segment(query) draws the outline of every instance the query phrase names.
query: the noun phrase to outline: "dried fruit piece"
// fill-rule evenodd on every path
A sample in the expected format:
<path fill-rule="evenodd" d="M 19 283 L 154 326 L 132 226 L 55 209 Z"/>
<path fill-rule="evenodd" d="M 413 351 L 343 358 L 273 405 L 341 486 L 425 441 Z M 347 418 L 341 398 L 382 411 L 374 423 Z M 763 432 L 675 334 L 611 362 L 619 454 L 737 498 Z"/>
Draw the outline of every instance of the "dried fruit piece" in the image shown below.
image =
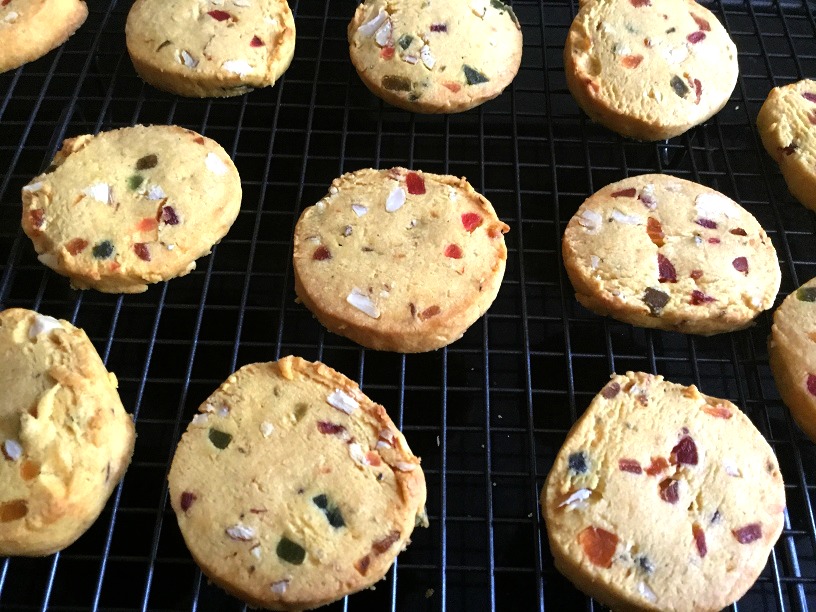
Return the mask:
<path fill-rule="evenodd" d="M 35 229 L 40 229 L 44 223 L 45 217 L 45 213 L 43 209 L 33 209 L 29 211 L 29 215 L 31 222 L 32 227 Z"/>
<path fill-rule="evenodd" d="M 625 55 L 621 57 L 621 63 L 624 67 L 632 69 L 637 68 L 643 60 L 643 56 L 638 54 L 636 55 Z"/>
<path fill-rule="evenodd" d="M 455 244 L 448 244 L 444 251 L 444 256 L 455 259 L 460 259 L 463 257 L 463 253 L 462 248 Z"/>
<path fill-rule="evenodd" d="M 721 240 L 719 238 L 713 237 L 712 238 L 708 238 L 707 242 L 711 244 L 720 244 L 721 242 Z"/>
<path fill-rule="evenodd" d="M 381 555 L 388 551 L 393 544 L 399 540 L 401 533 L 397 530 L 392 531 L 385 537 L 372 543 L 372 551 L 377 555 Z"/>
<path fill-rule="evenodd" d="M 731 531 L 732 533 L 739 543 L 744 544 L 749 544 L 761 538 L 762 534 L 761 525 L 758 523 L 752 523 Z"/>
<path fill-rule="evenodd" d="M 698 553 L 701 558 L 705 557 L 707 553 L 707 546 L 706 542 L 705 533 L 701 526 L 697 523 L 692 524 L 692 532 L 695 543 Z"/>
<path fill-rule="evenodd" d="M 306 551 L 303 547 L 284 536 L 279 542 L 276 548 L 276 554 L 281 560 L 294 565 L 298 565 L 302 564 L 305 558 Z"/>
<path fill-rule="evenodd" d="M 425 321 L 441 313 L 441 308 L 437 305 L 433 305 L 420 312 L 418 316 L 421 321 Z"/>
<path fill-rule="evenodd" d="M 354 563 L 355 567 L 360 574 L 365 575 L 367 571 L 370 564 L 370 556 L 366 555 Z"/>
<path fill-rule="evenodd" d="M 424 178 L 416 172 L 409 172 L 406 176 L 406 184 L 409 194 L 416 195 L 421 195 L 426 193 L 426 190 Z"/>
<path fill-rule="evenodd" d="M 670 454 L 670 459 L 673 464 L 677 463 L 691 465 L 697 465 L 698 461 L 698 454 L 696 444 L 690 436 L 687 435 L 682 437 L 672 450 Z"/>
<path fill-rule="evenodd" d="M 314 260 L 321 261 L 328 260 L 332 258 L 332 256 L 328 248 L 322 245 L 316 249 L 313 253 L 312 259 Z"/>
<path fill-rule="evenodd" d="M 393 58 L 395 54 L 395 49 L 392 45 L 387 45 L 382 48 L 380 52 L 380 56 L 382 59 L 389 60 Z"/>
<path fill-rule="evenodd" d="M 149 154 L 138 159 L 135 166 L 137 170 L 142 170 L 151 169 L 157 166 L 158 158 L 156 154 Z"/>
<path fill-rule="evenodd" d="M 92 249 L 92 253 L 94 258 L 99 259 L 105 259 L 110 258 L 114 251 L 114 247 L 111 241 L 106 240 L 96 244 Z"/>
<path fill-rule="evenodd" d="M 383 88 L 392 91 L 403 91 L 407 92 L 411 90 L 412 84 L 410 80 L 404 77 L 393 75 L 385 75 L 382 79 L 381 83 Z"/>
<path fill-rule="evenodd" d="M 602 389 L 601 394 L 605 399 L 611 399 L 617 396 L 620 391 L 620 384 L 616 382 L 613 382 L 608 384 Z"/>
<path fill-rule="evenodd" d="M 618 461 L 620 471 L 628 472 L 635 474 L 640 474 L 643 472 L 642 468 L 640 464 L 637 460 L 623 458 Z"/>
<path fill-rule="evenodd" d="M 816 396 L 816 375 L 814 375 L 809 373 L 806 383 L 807 388 L 811 395 Z"/>
<path fill-rule="evenodd" d="M 659 496 L 664 501 L 671 504 L 676 504 L 679 500 L 679 482 L 670 478 L 666 478 L 659 483 Z"/>
<path fill-rule="evenodd" d="M 619 539 L 615 534 L 601 528 L 590 526 L 587 527 L 578 534 L 578 540 L 585 554 L 592 563 L 601 567 L 610 568 L 612 564 L 612 559 L 614 555 Z"/>
<path fill-rule="evenodd" d="M 192 492 L 186 491 L 181 494 L 180 501 L 180 506 L 182 511 L 186 513 L 192 505 L 197 499 L 197 495 Z"/>
<path fill-rule="evenodd" d="M 650 0 L 630 0 L 630 2 L 634 7 L 638 7 L 651 6 L 651 4 Z"/>
<path fill-rule="evenodd" d="M 609 195 L 616 198 L 623 197 L 627 197 L 634 198 L 637 192 L 636 188 L 632 187 L 614 192 Z"/>
<path fill-rule="evenodd" d="M 568 462 L 569 470 L 579 474 L 585 474 L 588 470 L 587 458 L 585 452 L 579 451 L 569 455 Z"/>
<path fill-rule="evenodd" d="M 712 220 L 704 218 L 699 218 L 695 220 L 695 223 L 703 227 L 710 229 L 717 229 L 718 226 L 716 222 Z"/>
<path fill-rule="evenodd" d="M 467 231 L 472 233 L 475 229 L 481 225 L 483 221 L 481 215 L 474 213 L 471 212 L 467 213 L 463 213 L 461 216 L 461 220 L 464 227 Z"/>
<path fill-rule="evenodd" d="M 744 229 L 740 228 L 736 228 L 729 230 L 729 233 L 740 236 L 747 236 L 747 232 Z"/>
<path fill-rule="evenodd" d="M 84 250 L 89 245 L 88 241 L 80 238 L 74 238 L 64 245 L 66 249 L 70 255 L 75 256 Z"/>
<path fill-rule="evenodd" d="M 158 222 L 153 218 L 143 218 L 136 226 L 138 231 L 143 232 L 149 232 L 154 230 L 158 227 Z"/>
<path fill-rule="evenodd" d="M 133 246 L 133 250 L 137 257 L 142 260 L 147 262 L 151 261 L 151 254 L 147 243 L 135 243 Z"/>
<path fill-rule="evenodd" d="M 802 95 L 804 98 L 811 102 L 816 103 L 816 93 L 804 92 Z"/>
<path fill-rule="evenodd" d="M 211 443 L 217 448 L 222 450 L 227 448 L 232 439 L 232 435 L 226 432 L 217 429 L 211 428 L 208 433 L 208 437 Z"/>
<path fill-rule="evenodd" d="M 165 206 L 161 208 L 160 220 L 167 225 L 176 225 L 180 222 L 179 218 L 177 214 L 172 206 Z"/>
<path fill-rule="evenodd" d="M 796 292 L 796 296 L 798 300 L 808 302 L 816 302 L 816 287 L 800 287 Z"/>
<path fill-rule="evenodd" d="M 454 93 L 458 93 L 461 89 L 461 85 L 458 83 L 450 81 L 446 81 L 442 83 L 442 85 L 449 90 Z"/>
<path fill-rule="evenodd" d="M 790 144 L 785 147 L 779 147 L 779 150 L 783 151 L 786 155 L 787 156 L 789 156 L 796 152 L 799 148 L 799 146 L 792 142 Z"/>
<path fill-rule="evenodd" d="M 0 523 L 4 523 L 18 520 L 26 516 L 28 512 L 27 504 L 24 499 L 18 499 L 6 502 L 0 504 Z"/>
<path fill-rule="evenodd" d="M 464 64 L 462 68 L 467 82 L 470 85 L 475 85 L 485 83 L 489 81 L 488 77 L 482 73 L 468 65 Z"/>
<path fill-rule="evenodd" d="M 686 83 L 680 76 L 674 75 L 670 81 L 670 85 L 677 96 L 681 97 L 685 97 L 689 93 L 689 89 Z"/>
<path fill-rule="evenodd" d="M 325 434 L 332 435 L 342 433 L 346 431 L 345 427 L 339 424 L 332 423 L 323 421 L 317 421 L 317 427 L 320 433 Z"/>
<path fill-rule="evenodd" d="M 346 525 L 341 512 L 337 506 L 329 501 L 328 497 L 324 494 L 319 494 L 313 498 L 313 502 L 318 508 L 322 510 L 331 526 L 336 529 L 342 528 Z"/>
<path fill-rule="evenodd" d="M 670 260 L 660 253 L 657 254 L 658 268 L 658 279 L 660 283 L 668 282 L 673 283 L 677 283 L 677 275 L 674 267 Z"/>
<path fill-rule="evenodd" d="M 708 404 L 704 404 L 702 409 L 705 413 L 717 418 L 730 419 L 733 415 L 731 411 L 721 404 L 714 406 Z"/>
<path fill-rule="evenodd" d="M 699 290 L 694 289 L 691 294 L 690 304 L 695 305 L 699 305 L 716 301 L 714 297 L 708 295 Z"/>
<path fill-rule="evenodd" d="M 708 21 L 698 16 L 691 13 L 691 16 L 698 26 L 701 31 L 711 31 L 710 25 Z"/>
<path fill-rule="evenodd" d="M 29 481 L 36 477 L 40 474 L 41 470 L 40 464 L 34 461 L 28 460 L 24 460 L 20 467 L 20 473 L 22 480 Z"/>
<path fill-rule="evenodd" d="M 447 25 L 445 24 L 431 24 L 430 29 L 431 32 L 447 32 Z"/>
<path fill-rule="evenodd" d="M 702 31 L 695 31 L 687 36 L 688 43 L 695 44 L 700 42 L 706 38 L 706 34 Z"/>
<path fill-rule="evenodd" d="M 217 21 L 224 21 L 232 18 L 231 14 L 225 11 L 221 10 L 210 10 L 207 14 Z"/>
<path fill-rule="evenodd" d="M 658 220 L 650 216 L 647 220 L 647 233 L 652 242 L 657 246 L 660 247 L 664 246 L 665 242 L 665 235 L 662 230 L 662 225 Z"/>
<path fill-rule="evenodd" d="M 645 469 L 646 474 L 650 476 L 654 476 L 659 474 L 666 470 L 670 465 L 668 461 L 663 457 L 652 457 L 650 465 Z"/>
<path fill-rule="evenodd" d="M 699 280 L 703 275 L 703 271 L 699 269 L 695 269 L 690 272 L 690 277 L 694 280 Z"/>
<path fill-rule="evenodd" d="M 644 292 L 642 300 L 650 309 L 650 313 L 654 316 L 661 316 L 663 309 L 669 302 L 669 295 L 662 291 L 649 287 Z"/>
<path fill-rule="evenodd" d="M 250 46 L 256 48 L 264 46 L 263 40 L 256 35 L 251 39 Z"/>
<path fill-rule="evenodd" d="M 746 275 L 749 273 L 749 268 L 748 263 L 746 257 L 736 257 L 732 262 L 734 269 Z"/>

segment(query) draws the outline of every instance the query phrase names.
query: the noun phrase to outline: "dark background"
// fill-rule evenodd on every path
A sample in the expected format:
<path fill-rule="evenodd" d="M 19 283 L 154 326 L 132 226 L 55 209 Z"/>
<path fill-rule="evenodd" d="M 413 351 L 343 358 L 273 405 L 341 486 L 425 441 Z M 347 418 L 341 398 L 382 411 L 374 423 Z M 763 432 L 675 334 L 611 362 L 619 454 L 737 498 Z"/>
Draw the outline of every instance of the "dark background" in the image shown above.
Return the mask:
<path fill-rule="evenodd" d="M 234 610 L 243 606 L 206 582 L 188 555 L 167 500 L 165 476 L 178 438 L 200 403 L 238 366 L 292 353 L 323 361 L 359 382 L 368 396 L 385 405 L 423 461 L 429 489 L 430 529 L 416 531 L 413 544 L 376 588 L 333 605 L 330 610 L 555 610 L 600 608 L 554 571 L 537 502 L 540 488 L 569 427 L 613 371 L 646 370 L 737 402 L 771 443 L 781 461 L 788 501 L 785 529 L 760 579 L 735 610 L 816 610 L 816 447 L 799 432 L 779 399 L 767 365 L 768 313 L 752 329 L 707 339 L 635 328 L 590 314 L 576 303 L 560 260 L 560 236 L 566 222 L 589 193 L 627 175 L 662 171 L 706 184 L 737 200 L 761 221 L 778 251 L 783 277 L 779 299 L 816 274 L 815 216 L 791 198 L 773 161 L 763 151 L 753 122 L 769 88 L 816 74 L 816 7 L 799 1 L 706 3 L 726 26 L 739 49 L 740 79 L 729 103 L 713 120 L 665 143 L 634 143 L 588 122 L 566 90 L 561 57 L 566 31 L 577 9 L 577 2 L 516 0 L 513 5 L 523 26 L 524 52 L 520 74 L 500 98 L 461 115 L 417 116 L 384 105 L 364 88 L 349 62 L 345 31 L 356 4 L 353 0 L 292 1 L 298 33 L 293 65 L 275 87 L 227 100 L 188 100 L 161 93 L 139 81 L 126 54 L 123 30 L 129 1 L 90 0 L 90 19 L 63 48 L 0 78 L 0 307 L 22 306 L 70 320 L 85 329 L 119 380 L 123 403 L 136 417 L 138 436 L 133 463 L 96 525 L 61 554 L 42 559 L 0 559 L 0 608 L 10 610 L 56 609 Z M 299 211 L 323 197 L 332 179 L 347 170 L 395 165 L 466 176 L 510 226 L 508 268 L 501 291 L 489 313 L 449 348 L 422 355 L 375 354 L 327 332 L 293 298 L 290 239 Z M 47 166 L 64 137 L 135 124 L 179 124 L 218 140 L 233 157 L 243 179 L 243 208 L 232 230 L 192 274 L 131 297 L 72 291 L 65 280 L 37 262 L 30 242 L 19 229 L 21 187 Z"/>

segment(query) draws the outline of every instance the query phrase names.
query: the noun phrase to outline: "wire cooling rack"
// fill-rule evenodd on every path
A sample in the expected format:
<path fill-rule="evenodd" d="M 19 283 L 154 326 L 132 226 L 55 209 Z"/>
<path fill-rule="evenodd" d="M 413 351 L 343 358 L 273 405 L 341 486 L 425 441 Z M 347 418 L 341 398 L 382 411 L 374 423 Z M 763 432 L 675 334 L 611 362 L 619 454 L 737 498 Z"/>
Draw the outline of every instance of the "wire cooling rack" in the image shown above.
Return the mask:
<path fill-rule="evenodd" d="M 771 443 L 780 459 L 788 500 L 785 528 L 760 579 L 734 610 L 816 610 L 816 447 L 798 431 L 776 393 L 766 360 L 770 315 L 762 315 L 754 328 L 709 339 L 634 328 L 590 314 L 576 303 L 560 262 L 560 236 L 566 222 L 589 193 L 627 175 L 659 171 L 699 181 L 737 199 L 759 219 L 777 247 L 783 274 L 781 298 L 816 273 L 815 216 L 791 199 L 774 163 L 761 148 L 753 122 L 769 88 L 816 74 L 816 7 L 800 1 L 714 3 L 711 7 L 737 43 L 741 75 L 730 102 L 713 120 L 663 144 L 628 141 L 586 120 L 566 90 L 561 49 L 578 3 L 570 0 L 512 2 L 524 29 L 524 52 L 520 74 L 500 99 L 455 116 L 417 116 L 386 106 L 364 89 L 349 62 L 345 31 L 355 7 L 353 0 L 293 1 L 298 45 L 292 66 L 275 87 L 228 100 L 188 100 L 161 93 L 137 79 L 125 50 L 123 29 L 130 2 L 91 0 L 89 21 L 63 48 L 0 78 L 0 307 L 23 306 L 73 321 L 85 329 L 119 380 L 123 403 L 135 416 L 138 436 L 133 463 L 99 519 L 77 544 L 46 559 L 0 559 L 0 608 L 7 610 L 234 610 L 244 606 L 207 583 L 187 553 L 167 500 L 166 474 L 177 440 L 199 404 L 238 366 L 291 353 L 323 361 L 355 379 L 372 398 L 385 405 L 423 461 L 429 489 L 430 529 L 416 531 L 411 545 L 376 589 L 352 596 L 326 610 L 564 610 L 600 608 L 554 570 L 537 504 L 538 492 L 568 429 L 613 371 L 648 370 L 737 402 Z M 507 273 L 499 296 L 489 313 L 449 348 L 422 355 L 375 354 L 327 332 L 294 299 L 290 240 L 299 211 L 323 197 L 331 180 L 346 170 L 395 165 L 466 176 L 511 227 Z M 243 208 L 232 230 L 193 273 L 132 297 L 72 291 L 65 280 L 40 265 L 20 228 L 20 188 L 47 165 L 64 137 L 135 124 L 180 124 L 218 140 L 233 157 L 243 179 Z"/>

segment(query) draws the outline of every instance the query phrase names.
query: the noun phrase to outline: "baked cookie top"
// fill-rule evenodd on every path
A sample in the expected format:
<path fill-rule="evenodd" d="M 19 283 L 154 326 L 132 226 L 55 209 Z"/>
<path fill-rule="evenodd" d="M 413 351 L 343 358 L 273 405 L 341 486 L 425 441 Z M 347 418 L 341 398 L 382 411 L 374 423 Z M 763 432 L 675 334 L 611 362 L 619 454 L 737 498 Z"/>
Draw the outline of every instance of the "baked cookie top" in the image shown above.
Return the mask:
<path fill-rule="evenodd" d="M 195 268 L 195 259 L 209 253 L 212 246 L 225 235 L 240 211 L 241 188 L 239 175 L 229 156 L 219 144 L 192 131 L 175 126 L 137 126 L 67 139 L 49 168 L 22 189 L 23 212 L 22 227 L 32 240 L 41 262 L 71 279 L 73 286 L 80 289 L 93 288 L 106 292 L 135 293 L 145 291 L 148 284 L 186 274 Z"/>
<path fill-rule="evenodd" d="M 701 394 L 694 386 L 686 387 L 665 381 L 661 376 L 628 372 L 625 376 L 614 375 L 572 429 L 557 456 L 540 499 L 556 566 L 581 588 L 613 608 L 661 610 L 718 611 L 742 596 L 759 575 L 782 529 L 785 504 L 784 486 L 775 454 L 751 422 L 733 403 Z"/>
<path fill-rule="evenodd" d="M 161 89 L 181 95 L 199 97 L 221 97 L 239 95 L 260 87 L 271 86 L 288 67 L 294 54 L 295 26 L 292 13 L 286 0 L 136 0 L 129 12 L 125 29 L 128 50 L 137 72 L 148 82 Z"/>
<path fill-rule="evenodd" d="M 0 428 L 0 555 L 48 555 L 73 543 L 95 520 L 129 463 L 134 443 L 134 425 L 118 397 L 116 376 L 107 372 L 95 349 L 83 331 L 64 321 L 22 309 L 8 309 L 0 313 Z"/>
<path fill-rule="evenodd" d="M 277 362 L 246 365 L 235 373 L 202 405 L 179 443 L 169 475 L 171 502 L 188 548 L 207 576 L 224 589 L 255 606 L 279 610 L 303 610 L 326 604 L 379 581 L 408 542 L 415 524 L 425 524 L 425 479 L 418 460 L 383 408 L 366 397 L 355 383 L 327 366 L 287 356 Z"/>
<path fill-rule="evenodd" d="M 816 441 L 816 278 L 807 282 L 787 297 L 774 313 L 774 321 L 769 341 L 770 363 L 778 391 L 789 408 L 796 421 L 807 435 Z"/>
<path fill-rule="evenodd" d="M 585 201 L 568 223 L 562 241 L 564 263 L 579 302 L 591 310 L 639 326 L 702 334 L 712 334 L 739 329 L 748 325 L 761 312 L 772 306 L 779 287 L 781 275 L 775 250 L 768 236 L 753 216 L 731 199 L 707 187 L 668 175 L 653 174 L 631 177 L 604 187 Z"/>
<path fill-rule="evenodd" d="M 724 28 L 712 13 L 692 0 L 590 0 L 583 3 L 570 28 L 564 51 L 565 69 L 569 88 L 578 103 L 591 118 L 622 135 L 644 140 L 658 140 L 678 135 L 708 119 L 725 105 L 735 85 L 738 74 L 737 51 Z"/>
<path fill-rule="evenodd" d="M 522 51 L 521 27 L 511 7 L 498 0 L 367 0 L 359 5 L 348 27 L 351 60 L 367 87 L 374 93 L 389 103 L 407 110 L 424 113 L 451 113 L 465 111 L 499 95 L 515 76 L 519 69 Z"/>
<path fill-rule="evenodd" d="M 25 63 L 38 59 L 67 40 L 86 20 L 88 13 L 87 4 L 82 0 L 0 0 L 0 73 L 16 68 Z"/>
<path fill-rule="evenodd" d="M 793 195 L 809 208 L 816 209 L 816 80 L 803 80 L 785 86 L 772 89 L 761 109 L 757 119 L 757 123 L 763 143 L 767 151 L 779 164 Z"/>
<path fill-rule="evenodd" d="M 503 236 L 510 228 L 498 219 L 492 205 L 464 179 L 397 168 L 386 170 L 363 169 L 334 179 L 326 198 L 304 210 L 296 226 L 294 240 L 294 266 L 297 295 L 327 328 L 370 348 L 403 352 L 419 352 L 437 349 L 458 339 L 489 307 L 497 295 L 503 277 L 507 254 Z"/>

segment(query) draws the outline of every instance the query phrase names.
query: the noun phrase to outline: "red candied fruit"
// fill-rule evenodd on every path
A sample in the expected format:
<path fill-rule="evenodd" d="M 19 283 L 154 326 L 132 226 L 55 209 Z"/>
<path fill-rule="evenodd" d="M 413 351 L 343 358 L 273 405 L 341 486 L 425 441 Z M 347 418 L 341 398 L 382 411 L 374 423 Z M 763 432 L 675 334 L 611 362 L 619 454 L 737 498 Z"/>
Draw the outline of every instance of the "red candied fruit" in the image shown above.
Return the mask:
<path fill-rule="evenodd" d="M 321 421 L 317 421 L 317 427 L 320 433 L 330 435 L 338 434 L 343 432 L 347 429 L 342 425 L 329 422 Z"/>
<path fill-rule="evenodd" d="M 696 445 L 694 441 L 691 437 L 686 435 L 678 442 L 672 450 L 670 456 L 672 463 L 675 463 L 691 465 L 697 465 L 698 461 L 698 454 Z"/>
<path fill-rule="evenodd" d="M 816 396 L 816 375 L 810 374 L 809 372 L 806 384 L 808 390 L 811 395 Z"/>
<path fill-rule="evenodd" d="M 816 125 L 816 111 L 813 111 L 808 114 L 808 118 L 809 122 L 813 125 Z"/>
<path fill-rule="evenodd" d="M 327 260 L 333 258 L 328 248 L 323 245 L 317 247 L 313 253 L 312 259 L 319 261 Z"/>
<path fill-rule="evenodd" d="M 650 216 L 647 220 L 647 233 L 652 242 L 658 247 L 662 247 L 665 243 L 665 235 L 662 229 L 661 223 L 656 219 Z"/>
<path fill-rule="evenodd" d="M 173 207 L 169 206 L 165 206 L 161 209 L 160 220 L 168 225 L 177 225 L 180 221 Z"/>
<path fill-rule="evenodd" d="M 642 55 L 636 54 L 638 55 L 626 55 L 621 57 L 621 62 L 624 67 L 632 69 L 637 68 L 644 59 Z"/>
<path fill-rule="evenodd" d="M 382 48 L 380 54 L 381 58 L 384 59 L 389 60 L 393 58 L 395 54 L 395 48 L 389 45 Z"/>
<path fill-rule="evenodd" d="M 802 94 L 804 98 L 811 102 L 816 103 L 816 93 L 814 93 L 806 92 Z"/>
<path fill-rule="evenodd" d="M 716 222 L 712 220 L 704 218 L 699 218 L 695 220 L 695 223 L 703 227 L 710 229 L 717 229 L 718 226 Z"/>
<path fill-rule="evenodd" d="M 462 248 L 455 244 L 450 244 L 445 248 L 444 255 L 447 257 L 455 259 L 460 259 L 463 257 L 463 253 Z"/>
<path fill-rule="evenodd" d="M 260 47 L 264 46 L 263 40 L 256 35 L 254 35 L 250 43 L 251 48 L 252 47 Z"/>
<path fill-rule="evenodd" d="M 393 544 L 399 540 L 401 533 L 395 530 L 391 532 L 383 538 L 372 543 L 372 551 L 378 555 L 384 554 Z"/>
<path fill-rule="evenodd" d="M 670 478 L 666 478 L 659 483 L 659 496 L 664 501 L 671 504 L 676 504 L 679 500 L 679 482 Z"/>
<path fill-rule="evenodd" d="M 630 2 L 634 7 L 638 7 L 651 6 L 651 4 L 650 0 L 630 0 Z"/>
<path fill-rule="evenodd" d="M 186 513 L 187 511 L 197 499 L 197 497 L 193 492 L 186 491 L 181 494 L 180 503 L 181 510 Z"/>
<path fill-rule="evenodd" d="M 12 0 L 2 0 L 2 2 L 0 2 L 0 6 L 4 6 L 8 5 L 11 1 Z"/>
<path fill-rule="evenodd" d="M 640 464 L 637 460 L 631 459 L 624 459 L 619 459 L 619 469 L 622 471 L 631 473 L 636 474 L 640 474 L 643 472 L 642 468 Z"/>
<path fill-rule="evenodd" d="M 419 313 L 420 320 L 424 321 L 438 315 L 442 311 L 438 305 L 432 305 Z"/>
<path fill-rule="evenodd" d="M 158 224 L 155 218 L 147 217 L 149 218 L 143 218 L 137 225 L 138 231 L 143 232 L 147 232 L 155 230 Z"/>
<path fill-rule="evenodd" d="M 484 219 L 479 215 L 475 213 L 469 212 L 471 213 L 463 213 L 461 216 L 461 220 L 464 227 L 467 231 L 472 233 L 475 229 L 481 225 Z"/>
<path fill-rule="evenodd" d="M 700 80 L 695 78 L 693 81 L 695 93 L 696 97 L 695 104 L 699 104 L 702 94 L 702 85 Z"/>
<path fill-rule="evenodd" d="M 376 467 L 381 465 L 381 459 L 379 453 L 373 450 L 371 450 L 366 452 L 365 459 L 367 465 Z"/>
<path fill-rule="evenodd" d="M 657 256 L 658 263 L 659 281 L 661 283 L 667 282 L 676 283 L 677 279 L 676 271 L 672 263 L 662 254 L 658 253 Z"/>
<path fill-rule="evenodd" d="M 44 222 L 44 209 L 31 209 L 29 214 L 31 221 L 32 227 L 35 229 L 40 229 Z"/>
<path fill-rule="evenodd" d="M 707 547 L 705 535 L 704 531 L 701 526 L 695 522 L 692 526 L 692 532 L 695 543 L 698 553 L 701 558 L 705 557 L 707 553 Z"/>
<path fill-rule="evenodd" d="M 133 246 L 133 250 L 137 257 L 142 260 L 147 262 L 151 261 L 151 254 L 148 245 L 145 243 L 135 243 Z"/>
<path fill-rule="evenodd" d="M 637 193 L 636 188 L 632 187 L 632 188 L 623 189 L 612 193 L 611 196 L 616 198 L 621 197 L 628 197 L 635 198 Z"/>
<path fill-rule="evenodd" d="M 217 21 L 224 21 L 232 18 L 231 14 L 225 11 L 221 10 L 210 10 L 207 14 Z"/>
<path fill-rule="evenodd" d="M 430 29 L 431 32 L 447 32 L 447 25 L 445 24 L 431 24 Z"/>
<path fill-rule="evenodd" d="M 650 476 L 654 476 L 661 473 L 666 470 L 669 466 L 669 462 L 663 457 L 651 457 L 651 463 L 645 470 L 646 474 Z"/>
<path fill-rule="evenodd" d="M 704 19 L 693 14 L 690 14 L 698 26 L 702 31 L 711 31 L 711 27 L 707 20 Z"/>
<path fill-rule="evenodd" d="M 454 93 L 458 93 L 461 89 L 461 85 L 458 83 L 450 81 L 446 81 L 442 83 L 444 87 L 445 87 L 449 90 Z"/>
<path fill-rule="evenodd" d="M 416 172 L 409 172 L 406 176 L 406 184 L 409 194 L 416 195 L 421 195 L 426 193 L 426 190 L 424 178 Z"/>
<path fill-rule="evenodd" d="M 707 37 L 703 31 L 695 31 L 687 36 L 688 43 L 695 44 L 705 39 Z"/>
<path fill-rule="evenodd" d="M 703 271 L 699 269 L 695 269 L 690 272 L 690 276 L 693 280 L 697 280 L 703 276 Z"/>
<path fill-rule="evenodd" d="M 694 289 L 691 294 L 690 304 L 695 305 L 700 305 L 705 303 L 709 303 L 715 301 L 715 298 L 706 294 L 699 290 Z"/>
<path fill-rule="evenodd" d="M 722 241 L 718 238 L 714 237 L 708 239 L 708 243 L 713 244 L 720 244 L 721 242 Z"/>
<path fill-rule="evenodd" d="M 610 568 L 612 564 L 612 560 L 619 540 L 618 536 L 604 529 L 588 526 L 578 534 L 578 540 L 585 554 L 593 564 L 606 568 Z"/>
<path fill-rule="evenodd" d="M 739 543 L 744 544 L 749 544 L 761 538 L 762 534 L 761 525 L 758 523 L 752 523 L 731 531 L 732 533 Z"/>
<path fill-rule="evenodd" d="M 734 269 L 746 275 L 748 274 L 749 270 L 748 262 L 746 257 L 736 257 L 732 262 Z"/>
<path fill-rule="evenodd" d="M 720 404 L 713 406 L 709 404 L 705 404 L 702 409 L 705 413 L 717 418 L 730 419 L 733 415 L 731 411 L 724 406 Z"/>
<path fill-rule="evenodd" d="M 84 250 L 88 246 L 89 242 L 86 240 L 79 238 L 74 238 L 65 245 L 66 249 L 70 255 L 75 256 Z"/>
<path fill-rule="evenodd" d="M 611 399 L 618 395 L 620 391 L 620 383 L 614 382 L 607 385 L 602 389 L 601 394 L 605 399 Z"/>
<path fill-rule="evenodd" d="M 747 232 L 744 229 L 740 228 L 736 228 L 729 230 L 729 233 L 740 236 L 747 236 Z"/>

